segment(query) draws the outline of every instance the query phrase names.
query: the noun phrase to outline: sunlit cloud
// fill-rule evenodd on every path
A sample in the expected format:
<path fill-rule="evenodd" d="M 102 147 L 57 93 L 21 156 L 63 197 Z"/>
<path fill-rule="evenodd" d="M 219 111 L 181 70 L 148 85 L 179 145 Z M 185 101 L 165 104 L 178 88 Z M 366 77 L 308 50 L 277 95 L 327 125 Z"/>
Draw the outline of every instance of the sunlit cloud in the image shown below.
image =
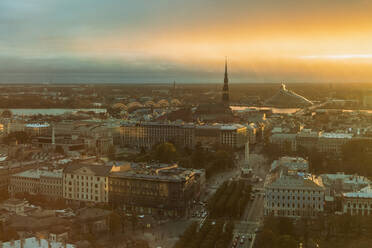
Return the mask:
<path fill-rule="evenodd" d="M 315 0 L 311 1 L 271 0 L 233 0 L 229 1 L 217 0 L 159 0 L 155 1 L 141 0 L 82 0 L 78 1 L 68 0 L 1 0 L 0 5 L 0 72 L 14 72 L 35 71 L 47 73 L 51 71 L 74 72 L 99 71 L 132 73 L 138 76 L 138 80 L 156 72 L 159 79 L 163 79 L 182 77 L 186 81 L 208 80 L 212 81 L 220 77 L 221 67 L 225 56 L 229 57 L 232 81 L 333 81 L 370 81 L 372 74 L 370 67 L 372 56 L 372 1 L 358 0 Z"/>

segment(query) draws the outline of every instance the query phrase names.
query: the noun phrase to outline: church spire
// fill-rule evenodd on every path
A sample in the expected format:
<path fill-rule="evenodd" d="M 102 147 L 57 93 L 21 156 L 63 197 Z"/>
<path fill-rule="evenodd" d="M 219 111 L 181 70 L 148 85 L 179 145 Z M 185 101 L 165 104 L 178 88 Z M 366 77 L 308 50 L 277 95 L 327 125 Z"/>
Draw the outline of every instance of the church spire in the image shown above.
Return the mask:
<path fill-rule="evenodd" d="M 228 78 L 227 65 L 227 58 L 225 58 L 225 67 L 224 82 L 222 96 L 222 102 L 228 104 L 229 102 L 229 93 L 228 80 L 229 82 Z"/>

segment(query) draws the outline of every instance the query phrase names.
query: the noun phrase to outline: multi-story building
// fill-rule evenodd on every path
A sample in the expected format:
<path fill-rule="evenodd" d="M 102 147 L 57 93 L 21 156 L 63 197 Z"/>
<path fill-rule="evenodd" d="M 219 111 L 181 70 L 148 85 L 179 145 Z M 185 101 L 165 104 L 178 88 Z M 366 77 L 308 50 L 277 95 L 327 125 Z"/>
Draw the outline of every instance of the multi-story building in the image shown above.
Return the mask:
<path fill-rule="evenodd" d="M 290 149 L 294 151 L 296 150 L 296 134 L 288 133 L 276 133 L 272 135 L 271 134 L 269 141 L 270 139 L 270 143 L 273 144 L 277 145 L 279 150 L 284 151 Z"/>
<path fill-rule="evenodd" d="M 59 146 L 67 155 L 68 152 L 75 151 L 80 151 L 86 148 L 85 140 L 76 136 L 69 135 L 65 135 L 63 136 L 58 136 L 53 138 L 53 136 L 42 136 L 34 137 L 31 141 L 33 145 L 41 148 L 44 150 L 49 151 L 54 149 L 58 149 Z"/>
<path fill-rule="evenodd" d="M 96 164 L 91 165 L 89 164 L 73 164 L 63 169 L 63 197 L 66 199 L 67 203 L 79 203 L 83 202 L 88 203 L 108 203 L 108 176 L 113 166 L 100 165 Z"/>
<path fill-rule="evenodd" d="M 194 200 L 198 200 L 199 196 L 203 192 L 205 185 L 205 174 L 204 170 L 187 169 L 178 167 L 177 164 L 168 165 L 164 164 L 132 164 L 126 168 L 120 171 L 112 172 L 109 177 L 109 201 L 113 206 L 126 211 L 135 211 L 136 213 L 149 214 L 156 216 L 178 217 L 187 215 Z"/>
<path fill-rule="evenodd" d="M 122 145 L 127 146 L 145 147 L 149 148 L 157 144 L 171 141 L 177 145 L 187 147 L 193 147 L 194 143 L 194 125 L 173 124 L 155 123 L 149 122 L 151 123 L 139 123 L 133 124 L 131 123 L 122 125 L 120 132 L 122 139 Z"/>
<path fill-rule="evenodd" d="M 372 188 L 369 186 L 366 187 L 357 192 L 353 192 L 343 193 L 343 213 L 351 215 L 360 215 L 364 216 L 371 215 L 372 213 Z"/>
<path fill-rule="evenodd" d="M 319 152 L 327 154 L 332 154 L 341 155 L 343 146 L 353 138 L 353 134 L 345 133 L 335 133 L 325 132 L 320 135 L 320 136 L 318 140 L 317 149 Z"/>
<path fill-rule="evenodd" d="M 304 129 L 300 132 L 296 133 L 276 133 L 271 135 L 270 139 L 270 143 L 279 145 L 279 149 L 284 150 L 289 148 L 293 151 L 298 151 L 302 149 L 306 149 L 307 151 L 311 151 L 315 150 L 321 153 L 335 155 L 339 155 L 342 153 L 342 149 L 345 144 L 353 139 L 353 134 L 349 133 L 341 133 L 319 132 L 312 131 L 309 129 Z"/>
<path fill-rule="evenodd" d="M 238 124 L 226 125 L 219 124 L 213 125 L 200 125 L 186 124 L 166 123 L 168 124 L 160 123 L 134 123 L 122 125 L 120 133 L 121 133 L 122 140 L 121 145 L 126 146 L 145 147 L 149 148 L 159 143 L 170 142 L 182 147 L 194 147 L 197 143 L 201 143 L 203 145 L 210 145 L 215 144 L 226 145 L 232 147 L 243 147 L 246 142 L 247 136 L 247 127 Z"/>
<path fill-rule="evenodd" d="M 313 150 L 311 149 L 316 149 L 318 145 L 318 141 L 321 134 L 321 132 L 313 131 L 309 129 L 304 129 L 300 132 L 296 134 L 296 150 L 303 148 L 309 151 Z"/>
<path fill-rule="evenodd" d="M 57 199 L 62 198 L 62 170 L 35 169 L 31 169 L 26 171 L 15 174 L 10 177 L 9 189 L 9 193 L 14 196 L 15 194 L 20 193 L 39 194 L 50 198 Z"/>
<path fill-rule="evenodd" d="M 329 192 L 330 195 L 335 195 L 333 194 L 337 193 L 356 192 L 369 185 L 371 182 L 369 179 L 363 176 L 347 174 L 341 173 L 331 174 L 324 174 L 320 175 L 322 178 L 323 183 Z"/>
<path fill-rule="evenodd" d="M 245 147 L 244 146 L 247 141 L 247 128 L 244 126 L 239 124 L 235 124 L 233 125 L 221 125 L 220 128 L 220 144 L 235 148 Z"/>
<path fill-rule="evenodd" d="M 264 189 L 265 187 L 264 215 L 268 216 L 273 215 L 273 216 L 292 217 L 298 218 L 299 217 L 315 217 L 319 213 L 324 212 L 324 205 L 325 189 L 321 181 L 321 179 L 310 174 L 300 173 L 289 173 L 284 169 L 280 169 L 275 172 L 270 174 L 266 179 Z"/>

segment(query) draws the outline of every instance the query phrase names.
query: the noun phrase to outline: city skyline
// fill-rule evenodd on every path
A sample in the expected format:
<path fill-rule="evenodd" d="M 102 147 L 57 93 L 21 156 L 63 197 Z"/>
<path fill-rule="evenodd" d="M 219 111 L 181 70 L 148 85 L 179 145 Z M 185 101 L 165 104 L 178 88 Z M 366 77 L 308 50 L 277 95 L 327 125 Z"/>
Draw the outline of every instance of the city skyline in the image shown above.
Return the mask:
<path fill-rule="evenodd" d="M 1 22 L 0 29 L 0 82 L 34 83 L 39 82 L 77 83 L 92 82 L 135 83 L 170 82 L 174 80 L 184 82 L 220 83 L 224 58 L 228 55 L 232 82 L 369 82 L 372 75 L 372 50 L 369 46 L 372 18 L 369 14 L 372 9 L 372 3 L 363 0 L 353 1 L 288 1 L 228 1 L 167 1 L 163 0 L 152 3 L 144 1 L 71 1 L 47 1 L 43 0 L 23 1 L 16 1 L 5 0 L 0 3 Z"/>

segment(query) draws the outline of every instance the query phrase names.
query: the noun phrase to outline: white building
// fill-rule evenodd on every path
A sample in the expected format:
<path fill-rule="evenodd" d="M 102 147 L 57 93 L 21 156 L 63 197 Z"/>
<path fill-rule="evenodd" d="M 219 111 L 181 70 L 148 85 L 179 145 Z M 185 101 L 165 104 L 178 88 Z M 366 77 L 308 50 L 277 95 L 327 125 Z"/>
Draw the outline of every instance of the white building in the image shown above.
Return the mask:
<path fill-rule="evenodd" d="M 245 126 L 238 124 L 234 124 L 232 125 L 221 125 L 220 127 L 221 137 L 220 135 L 221 141 L 219 142 L 223 145 L 226 145 L 234 148 L 241 147 L 245 146 L 245 145 L 247 141 L 247 129 Z"/>
<path fill-rule="evenodd" d="M 320 178 L 318 178 L 310 174 L 298 173 L 288 173 L 284 168 L 268 175 L 264 186 L 265 190 L 264 213 L 267 216 L 274 215 L 272 216 L 293 217 L 314 217 L 319 213 L 324 212 L 324 200 L 325 190 Z"/>
<path fill-rule="evenodd" d="M 343 196 L 342 209 L 343 207 L 343 213 L 353 215 L 359 215 L 366 216 L 372 214 L 372 188 L 369 186 L 366 187 L 357 192 L 352 192 L 344 193 Z"/>
<path fill-rule="evenodd" d="M 15 194 L 20 193 L 38 194 L 53 198 L 54 199 L 62 198 L 62 170 L 49 170 L 46 168 L 39 168 L 37 169 L 33 169 L 22 172 L 15 174 L 10 177 L 9 189 L 9 193 L 14 196 Z"/>
<path fill-rule="evenodd" d="M 60 242 L 57 242 L 41 238 L 33 237 L 18 240 L 14 240 L 6 242 L 1 242 L 0 240 L 0 247 L 5 248 L 75 248 L 76 246 L 72 244 L 68 244 Z"/>
<path fill-rule="evenodd" d="M 111 170 L 112 166 L 100 165 L 79 164 L 71 165 L 64 169 L 63 174 L 63 196 L 67 201 L 69 203 L 79 202 L 96 203 L 108 203 L 108 176 Z"/>

